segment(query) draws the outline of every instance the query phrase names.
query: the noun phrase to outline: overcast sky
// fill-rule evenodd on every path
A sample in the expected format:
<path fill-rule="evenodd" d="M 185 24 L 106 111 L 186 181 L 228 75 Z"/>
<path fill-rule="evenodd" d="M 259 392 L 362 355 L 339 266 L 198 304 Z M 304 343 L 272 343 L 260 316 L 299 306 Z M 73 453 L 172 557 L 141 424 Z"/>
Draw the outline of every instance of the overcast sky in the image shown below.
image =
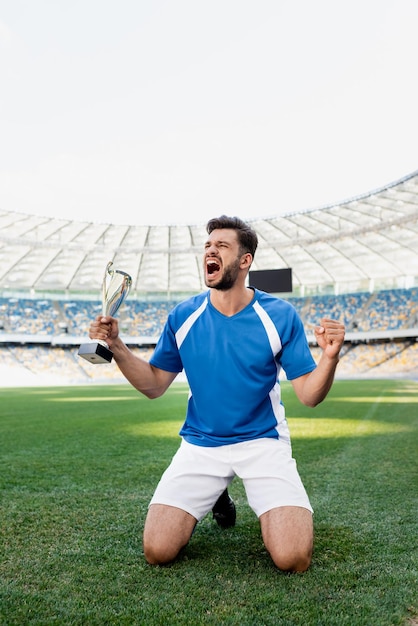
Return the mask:
<path fill-rule="evenodd" d="M 119 223 L 199 223 L 220 213 L 235 214 L 245 218 L 288 213 L 334 203 L 379 188 L 418 169 L 417 0 L 170 0 L 0 0 L 0 210 Z"/>

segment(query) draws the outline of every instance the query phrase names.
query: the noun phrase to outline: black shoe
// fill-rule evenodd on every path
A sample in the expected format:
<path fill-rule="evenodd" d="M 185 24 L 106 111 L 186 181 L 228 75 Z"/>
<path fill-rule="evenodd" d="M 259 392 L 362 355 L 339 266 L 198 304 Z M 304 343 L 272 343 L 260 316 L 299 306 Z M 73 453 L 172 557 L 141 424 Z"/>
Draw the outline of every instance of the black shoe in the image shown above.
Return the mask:
<path fill-rule="evenodd" d="M 231 527 L 235 525 L 236 517 L 236 510 L 235 505 L 233 501 L 229 495 L 227 489 L 220 495 L 220 496 L 212 509 L 213 515 L 213 519 L 215 519 L 217 523 L 220 527 L 225 528 Z"/>

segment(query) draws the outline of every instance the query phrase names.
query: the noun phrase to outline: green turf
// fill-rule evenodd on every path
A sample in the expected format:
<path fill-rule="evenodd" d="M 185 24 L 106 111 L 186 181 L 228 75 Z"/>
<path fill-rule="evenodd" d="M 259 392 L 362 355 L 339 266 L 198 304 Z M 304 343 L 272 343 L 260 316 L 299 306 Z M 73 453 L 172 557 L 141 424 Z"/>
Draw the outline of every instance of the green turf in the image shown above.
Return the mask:
<path fill-rule="evenodd" d="M 311 568 L 304 575 L 286 575 L 275 569 L 261 541 L 258 522 L 246 502 L 242 483 L 237 479 L 230 488 L 237 505 L 237 525 L 234 529 L 220 530 L 209 516 L 199 524 L 188 547 L 176 563 L 164 568 L 147 566 L 142 555 L 141 533 L 148 503 L 157 482 L 179 442 L 177 435 L 187 398 L 187 387 L 176 385 L 162 398 L 149 402 L 126 385 L 1 390 L 0 427 L 0 625 L 26 625 L 73 624 L 90 626 L 147 624 L 154 625 L 315 625 L 380 626 L 415 623 L 417 616 L 417 517 L 418 383 L 410 381 L 336 381 L 327 402 L 312 410 L 299 405 L 288 382 L 283 385 L 295 456 L 315 510 L 315 550 Z"/>

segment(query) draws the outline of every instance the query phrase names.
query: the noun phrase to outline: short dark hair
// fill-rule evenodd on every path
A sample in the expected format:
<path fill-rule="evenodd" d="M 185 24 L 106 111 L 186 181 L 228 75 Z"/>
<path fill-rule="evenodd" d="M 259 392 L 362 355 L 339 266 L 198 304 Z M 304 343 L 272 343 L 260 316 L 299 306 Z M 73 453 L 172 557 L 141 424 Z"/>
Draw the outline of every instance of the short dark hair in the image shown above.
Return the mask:
<path fill-rule="evenodd" d="M 222 214 L 220 217 L 209 220 L 207 224 L 206 229 L 209 235 L 214 229 L 232 229 L 236 230 L 239 243 L 242 253 L 249 252 L 252 256 L 254 258 L 258 243 L 258 238 L 254 229 L 248 224 L 238 217 L 230 217 Z"/>

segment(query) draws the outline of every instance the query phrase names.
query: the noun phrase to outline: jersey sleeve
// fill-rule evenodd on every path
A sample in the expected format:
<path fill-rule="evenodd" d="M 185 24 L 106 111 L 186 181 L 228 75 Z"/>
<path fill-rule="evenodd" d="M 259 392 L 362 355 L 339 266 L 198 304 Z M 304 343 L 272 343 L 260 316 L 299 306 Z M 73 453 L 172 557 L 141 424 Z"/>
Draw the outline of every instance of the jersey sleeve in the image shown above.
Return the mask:
<path fill-rule="evenodd" d="M 290 335 L 279 353 L 279 361 L 289 381 L 311 372 L 315 369 L 316 364 L 312 356 L 306 336 L 303 324 L 298 314 L 294 310 L 292 318 Z"/>
<path fill-rule="evenodd" d="M 150 360 L 150 364 L 154 366 L 166 371 L 179 373 L 184 369 L 177 345 L 175 335 L 171 323 L 171 318 L 169 317 L 165 325 L 162 333 L 159 339 L 153 354 Z"/>

